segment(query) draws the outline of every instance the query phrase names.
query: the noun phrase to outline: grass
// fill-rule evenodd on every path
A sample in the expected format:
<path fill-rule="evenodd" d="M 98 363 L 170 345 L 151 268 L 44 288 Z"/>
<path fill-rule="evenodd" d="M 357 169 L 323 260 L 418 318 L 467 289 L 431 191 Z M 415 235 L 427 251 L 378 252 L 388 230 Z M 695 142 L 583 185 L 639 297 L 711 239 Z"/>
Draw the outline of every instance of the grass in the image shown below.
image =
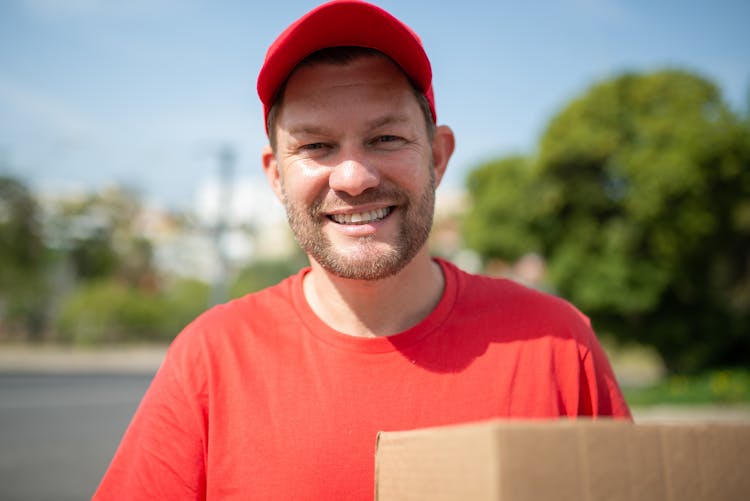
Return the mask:
<path fill-rule="evenodd" d="M 644 387 L 624 387 L 623 390 L 627 403 L 632 406 L 644 406 L 660 404 L 715 404 L 750 403 L 750 369 L 727 369 L 712 371 L 704 374 L 692 376 L 680 375 L 667 376 L 659 381 Z"/>

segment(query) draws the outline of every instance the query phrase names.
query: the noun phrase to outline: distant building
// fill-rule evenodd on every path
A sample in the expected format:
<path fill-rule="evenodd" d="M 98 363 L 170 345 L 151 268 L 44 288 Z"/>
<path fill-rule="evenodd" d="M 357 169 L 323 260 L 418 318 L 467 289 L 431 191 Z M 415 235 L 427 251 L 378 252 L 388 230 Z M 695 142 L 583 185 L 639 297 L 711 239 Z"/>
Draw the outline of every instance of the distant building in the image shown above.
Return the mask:
<path fill-rule="evenodd" d="M 296 245 L 286 223 L 286 217 L 282 206 L 262 180 L 246 179 L 232 181 L 229 194 L 225 193 L 217 179 L 209 179 L 198 186 L 193 211 L 180 225 L 171 225 L 169 214 L 153 209 L 144 210 L 140 226 L 143 235 L 153 242 L 155 263 L 160 271 L 180 276 L 196 278 L 213 284 L 231 269 L 235 270 L 255 260 L 282 259 L 295 253 Z"/>

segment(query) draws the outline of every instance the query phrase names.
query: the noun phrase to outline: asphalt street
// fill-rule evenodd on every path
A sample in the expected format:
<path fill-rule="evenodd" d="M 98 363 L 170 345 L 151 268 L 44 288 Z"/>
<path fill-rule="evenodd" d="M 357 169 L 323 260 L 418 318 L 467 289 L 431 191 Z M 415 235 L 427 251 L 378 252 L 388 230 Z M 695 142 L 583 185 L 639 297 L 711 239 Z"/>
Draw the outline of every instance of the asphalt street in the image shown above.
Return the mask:
<path fill-rule="evenodd" d="M 114 452 L 121 437 L 153 375 L 148 373 L 39 373 L 10 372 L 0 374 L 0 498 L 4 501 L 50 500 L 61 501 L 90 499 Z"/>

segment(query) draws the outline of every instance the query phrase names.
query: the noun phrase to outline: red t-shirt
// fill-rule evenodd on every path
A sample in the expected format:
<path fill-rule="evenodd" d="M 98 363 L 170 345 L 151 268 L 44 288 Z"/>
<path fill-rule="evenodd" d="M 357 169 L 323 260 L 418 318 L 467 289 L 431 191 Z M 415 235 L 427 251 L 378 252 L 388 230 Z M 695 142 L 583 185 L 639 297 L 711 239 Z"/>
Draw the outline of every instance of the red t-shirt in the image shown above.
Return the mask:
<path fill-rule="evenodd" d="M 414 328 L 386 338 L 359 338 L 342 334 L 325 325 L 308 306 L 301 287 L 306 269 L 275 286 L 215 308 L 202 315 L 177 337 L 134 417 L 94 499 L 256 499 L 365 500 L 373 497 L 375 439 L 378 430 L 397 430 L 498 418 L 552 418 L 578 415 L 631 417 L 609 364 L 585 317 L 567 302 L 508 281 L 467 274 L 446 261 L 438 260 L 445 276 L 445 293 L 434 311 Z"/>

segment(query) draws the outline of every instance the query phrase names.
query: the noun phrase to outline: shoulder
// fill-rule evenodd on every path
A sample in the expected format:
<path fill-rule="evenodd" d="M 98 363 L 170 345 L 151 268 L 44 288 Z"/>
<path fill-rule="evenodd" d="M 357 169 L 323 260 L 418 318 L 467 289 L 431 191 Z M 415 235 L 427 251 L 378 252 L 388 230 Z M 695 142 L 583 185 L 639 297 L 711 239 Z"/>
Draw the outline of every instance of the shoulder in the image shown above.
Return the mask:
<path fill-rule="evenodd" d="M 461 299 L 476 304 L 489 304 L 496 308 L 500 303 L 514 309 L 538 311 L 540 309 L 555 315 L 569 315 L 588 322 L 588 318 L 573 305 L 565 299 L 550 293 L 529 287 L 509 279 L 478 274 L 465 271 L 450 262 L 441 261 L 447 274 L 453 275 L 453 279 L 457 281 Z"/>
<path fill-rule="evenodd" d="M 467 272 L 450 263 L 444 262 L 445 274 L 451 274 L 458 283 L 458 295 L 455 314 L 464 318 L 481 318 L 487 323 L 511 327 L 519 331 L 532 331 L 538 333 L 544 332 L 573 337 L 581 341 L 587 341 L 591 335 L 590 321 L 587 316 L 567 300 L 549 293 L 531 288 L 508 279 L 481 275 Z"/>

